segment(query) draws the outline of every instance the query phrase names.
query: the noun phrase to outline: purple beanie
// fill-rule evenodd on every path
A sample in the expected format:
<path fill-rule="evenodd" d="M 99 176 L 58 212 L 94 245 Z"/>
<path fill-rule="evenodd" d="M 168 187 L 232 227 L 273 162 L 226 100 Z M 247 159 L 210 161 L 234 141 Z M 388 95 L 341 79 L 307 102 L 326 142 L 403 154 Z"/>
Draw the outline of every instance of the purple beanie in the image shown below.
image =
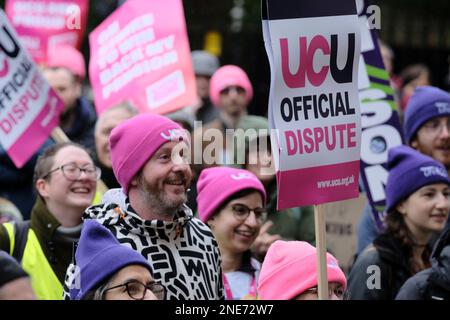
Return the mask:
<path fill-rule="evenodd" d="M 82 300 L 87 294 L 123 268 L 130 265 L 140 265 L 148 269 L 152 274 L 152 270 L 147 260 L 139 253 L 125 245 L 120 244 L 109 230 L 95 220 L 85 220 L 76 252 L 75 256 L 76 264 L 79 269 L 79 280 L 80 288 L 77 290 L 70 290 L 70 294 L 71 300 Z"/>
<path fill-rule="evenodd" d="M 266 193 L 263 185 L 257 177 L 252 173 L 246 170 L 227 167 L 213 167 L 202 170 L 197 185 L 198 196 L 197 194 L 198 213 L 201 220 L 205 222 L 211 217 L 224 201 L 237 192 L 247 189 L 254 189 L 262 195 L 264 205 L 266 202 Z"/>
<path fill-rule="evenodd" d="M 410 144 L 412 139 L 417 131 L 419 130 L 424 123 L 433 118 L 444 116 L 450 116 L 450 94 L 438 88 L 430 86 L 420 86 L 416 88 L 407 105 L 404 118 L 404 131 L 406 143 Z"/>
<path fill-rule="evenodd" d="M 110 138 L 110 151 L 113 171 L 118 181 L 127 195 L 129 190 L 129 185 L 132 179 L 145 164 L 162 145 L 167 142 L 174 141 L 188 140 L 186 133 L 178 124 L 166 117 L 154 114 L 140 114 L 125 121 L 113 129 Z"/>
<path fill-rule="evenodd" d="M 253 88 L 251 83 L 246 73 L 240 67 L 233 65 L 225 65 L 218 69 L 213 75 L 210 81 L 210 96 L 211 100 L 215 106 L 219 106 L 220 102 L 220 92 L 224 89 L 230 86 L 240 86 L 245 90 L 246 94 L 247 101 L 251 100 L 253 96 Z"/>
<path fill-rule="evenodd" d="M 389 212 L 397 206 L 402 201 L 407 198 L 413 193 L 424 186 L 437 183 L 445 183 L 450 185 L 450 182 L 447 171 L 443 165 L 430 157 L 423 154 L 407 146 L 402 145 L 389 150 L 388 159 L 388 165 L 389 173 L 386 188 L 386 212 Z"/>

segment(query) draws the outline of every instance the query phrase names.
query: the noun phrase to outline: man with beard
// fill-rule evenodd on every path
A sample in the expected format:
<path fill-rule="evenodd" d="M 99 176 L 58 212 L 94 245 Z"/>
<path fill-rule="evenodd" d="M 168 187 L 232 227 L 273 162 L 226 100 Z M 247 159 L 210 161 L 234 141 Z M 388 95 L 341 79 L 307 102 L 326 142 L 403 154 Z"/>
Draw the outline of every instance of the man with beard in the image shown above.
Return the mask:
<path fill-rule="evenodd" d="M 96 120 L 96 114 L 92 105 L 86 98 L 82 96 L 82 83 L 86 75 L 85 68 L 85 62 L 81 53 L 71 46 L 64 45 L 53 49 L 48 52 L 48 57 L 45 65 L 43 69 L 43 75 L 62 100 L 64 104 L 64 109 L 60 116 L 60 120 L 59 125 L 71 141 L 81 144 L 91 152 L 95 152 L 95 146 L 94 131 Z"/>
<path fill-rule="evenodd" d="M 442 163 L 450 174 L 450 94 L 438 88 L 430 86 L 418 86 L 410 99 L 404 115 L 404 136 L 406 144 L 420 152 Z M 358 227 L 358 253 L 362 252 L 366 246 L 372 242 L 379 233 L 371 216 L 371 208 L 367 204 Z"/>
<path fill-rule="evenodd" d="M 83 219 L 95 219 L 109 229 L 123 245 L 127 245 L 142 254 L 149 262 L 153 269 L 153 278 L 166 286 L 168 299 L 224 299 L 219 250 L 216 242 L 209 228 L 199 220 L 193 217 L 191 210 L 185 204 L 187 198 L 186 194 L 191 181 L 192 173 L 184 152 L 189 146 L 189 139 L 183 129 L 173 121 L 163 116 L 148 114 L 141 114 L 123 122 L 113 129 L 110 138 L 110 149 L 113 171 L 122 188 L 109 190 L 103 198 L 103 204 L 87 208 Z M 67 271 L 65 293 L 79 289 L 79 279 L 77 275 L 76 260 Z"/>

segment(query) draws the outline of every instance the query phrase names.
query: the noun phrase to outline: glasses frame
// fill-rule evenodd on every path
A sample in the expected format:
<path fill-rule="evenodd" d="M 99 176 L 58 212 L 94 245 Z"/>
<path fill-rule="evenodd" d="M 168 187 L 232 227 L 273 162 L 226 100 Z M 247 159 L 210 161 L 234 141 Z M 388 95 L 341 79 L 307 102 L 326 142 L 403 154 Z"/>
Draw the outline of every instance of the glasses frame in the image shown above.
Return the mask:
<path fill-rule="evenodd" d="M 119 285 L 108 288 L 104 290 L 102 296 L 104 297 L 107 291 L 125 286 L 126 286 L 126 290 L 129 297 L 134 300 L 143 300 L 147 292 L 147 290 L 149 290 L 160 300 L 165 300 L 167 292 L 167 291 L 166 287 L 162 284 L 157 282 L 154 282 L 148 285 L 136 280 L 130 280 L 126 282 Z M 130 293 L 129 285 L 131 284 L 138 284 L 144 287 L 144 290 L 141 298 L 140 299 L 134 298 Z M 163 290 L 162 294 L 161 299 L 155 292 L 152 288 L 154 288 L 154 287 L 158 287 Z"/>
<path fill-rule="evenodd" d="M 256 220 L 257 220 L 262 223 L 264 223 L 267 219 L 267 217 L 268 213 L 266 208 L 256 208 L 252 209 L 245 205 L 240 203 L 235 203 L 230 206 L 233 213 L 233 215 L 236 219 L 240 221 L 244 221 L 249 217 L 251 212 L 253 212 L 255 216 Z M 235 206 L 240 206 L 246 208 L 248 212 L 245 216 L 245 218 L 242 217 L 237 214 L 237 210 L 235 210 Z M 258 218 L 256 213 L 255 210 L 257 209 L 261 209 L 262 211 L 262 213 L 261 218 Z"/>
<path fill-rule="evenodd" d="M 72 163 L 67 163 L 51 170 L 41 177 L 41 179 L 45 179 L 53 173 L 59 170 L 61 170 L 62 173 L 65 178 L 70 181 L 77 181 L 80 177 L 83 171 L 88 178 L 87 169 L 88 168 L 81 168 L 77 166 Z M 67 177 L 64 171 L 64 167 L 69 166 L 69 165 L 77 168 L 79 173 L 77 178 L 75 179 L 71 179 Z M 93 167 L 95 168 L 96 173 L 96 177 L 95 181 L 99 180 L 101 176 L 101 169 L 98 167 L 94 165 Z"/>

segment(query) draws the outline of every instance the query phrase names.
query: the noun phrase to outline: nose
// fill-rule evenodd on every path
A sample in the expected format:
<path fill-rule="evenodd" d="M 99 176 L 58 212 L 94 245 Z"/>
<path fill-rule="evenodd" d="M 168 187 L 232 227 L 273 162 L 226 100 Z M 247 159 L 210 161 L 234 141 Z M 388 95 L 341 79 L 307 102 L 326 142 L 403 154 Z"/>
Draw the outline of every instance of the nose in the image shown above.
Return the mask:
<path fill-rule="evenodd" d="M 449 123 L 444 123 L 443 128 L 441 131 L 440 136 L 440 138 L 449 138 L 450 136 Z"/>
<path fill-rule="evenodd" d="M 340 300 L 342 299 L 338 297 L 334 291 L 331 295 L 330 300 Z"/>
<path fill-rule="evenodd" d="M 146 292 L 143 300 L 158 300 L 158 299 L 152 291 L 148 289 Z"/>
<path fill-rule="evenodd" d="M 449 212 L 450 208 L 450 201 L 449 197 L 441 193 L 439 197 L 438 202 L 436 206 L 437 208 L 445 210 L 448 212 Z"/>
<path fill-rule="evenodd" d="M 253 228 L 257 228 L 260 227 L 260 223 L 261 224 L 258 220 L 254 212 L 252 210 L 249 214 L 249 215 L 245 221 L 246 222 L 244 223 Z"/>

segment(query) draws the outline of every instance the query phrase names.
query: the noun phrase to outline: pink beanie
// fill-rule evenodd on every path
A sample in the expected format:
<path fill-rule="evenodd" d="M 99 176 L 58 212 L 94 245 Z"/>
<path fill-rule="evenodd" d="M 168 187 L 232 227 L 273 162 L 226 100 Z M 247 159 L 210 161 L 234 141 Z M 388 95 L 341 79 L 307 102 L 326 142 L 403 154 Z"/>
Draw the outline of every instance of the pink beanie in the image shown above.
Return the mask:
<path fill-rule="evenodd" d="M 197 185 L 197 189 L 198 193 L 197 197 L 198 211 L 200 219 L 205 222 L 209 219 L 220 206 L 225 201 L 234 194 L 245 189 L 254 189 L 259 192 L 260 192 L 263 198 L 264 205 L 266 201 L 266 193 L 263 185 L 257 177 L 252 173 L 246 170 L 227 167 L 213 167 L 202 170 Z"/>
<path fill-rule="evenodd" d="M 317 263 L 316 248 L 306 242 L 300 241 L 288 241 L 276 240 L 270 247 L 265 257 L 260 273 L 258 291 L 259 295 L 262 300 L 289 300 L 294 298 L 310 288 L 317 286 L 318 282 L 317 271 Z M 328 282 L 336 282 L 342 285 L 345 291 L 347 281 L 343 272 L 340 268 L 337 261 L 331 254 L 327 253 L 327 268 Z"/>
<path fill-rule="evenodd" d="M 83 55 L 75 48 L 69 45 L 61 45 L 52 47 L 48 50 L 47 55 L 46 67 L 59 67 L 67 69 L 82 80 L 84 79 L 86 74 L 85 67 L 85 63 Z"/>
<path fill-rule="evenodd" d="M 132 179 L 145 164 L 162 145 L 167 142 L 184 140 L 189 141 L 185 131 L 175 122 L 163 116 L 145 113 L 135 116 L 123 122 L 113 129 L 110 136 L 110 151 L 113 171 L 118 181 L 127 195 L 129 186 Z"/>
<path fill-rule="evenodd" d="M 227 87 L 232 86 L 239 86 L 243 88 L 246 93 L 247 101 L 251 100 L 253 96 L 253 90 L 252 85 L 246 73 L 240 67 L 233 65 L 225 65 L 218 69 L 213 75 L 210 81 L 210 96 L 211 100 L 215 106 L 219 106 L 219 102 L 220 92 Z"/>

